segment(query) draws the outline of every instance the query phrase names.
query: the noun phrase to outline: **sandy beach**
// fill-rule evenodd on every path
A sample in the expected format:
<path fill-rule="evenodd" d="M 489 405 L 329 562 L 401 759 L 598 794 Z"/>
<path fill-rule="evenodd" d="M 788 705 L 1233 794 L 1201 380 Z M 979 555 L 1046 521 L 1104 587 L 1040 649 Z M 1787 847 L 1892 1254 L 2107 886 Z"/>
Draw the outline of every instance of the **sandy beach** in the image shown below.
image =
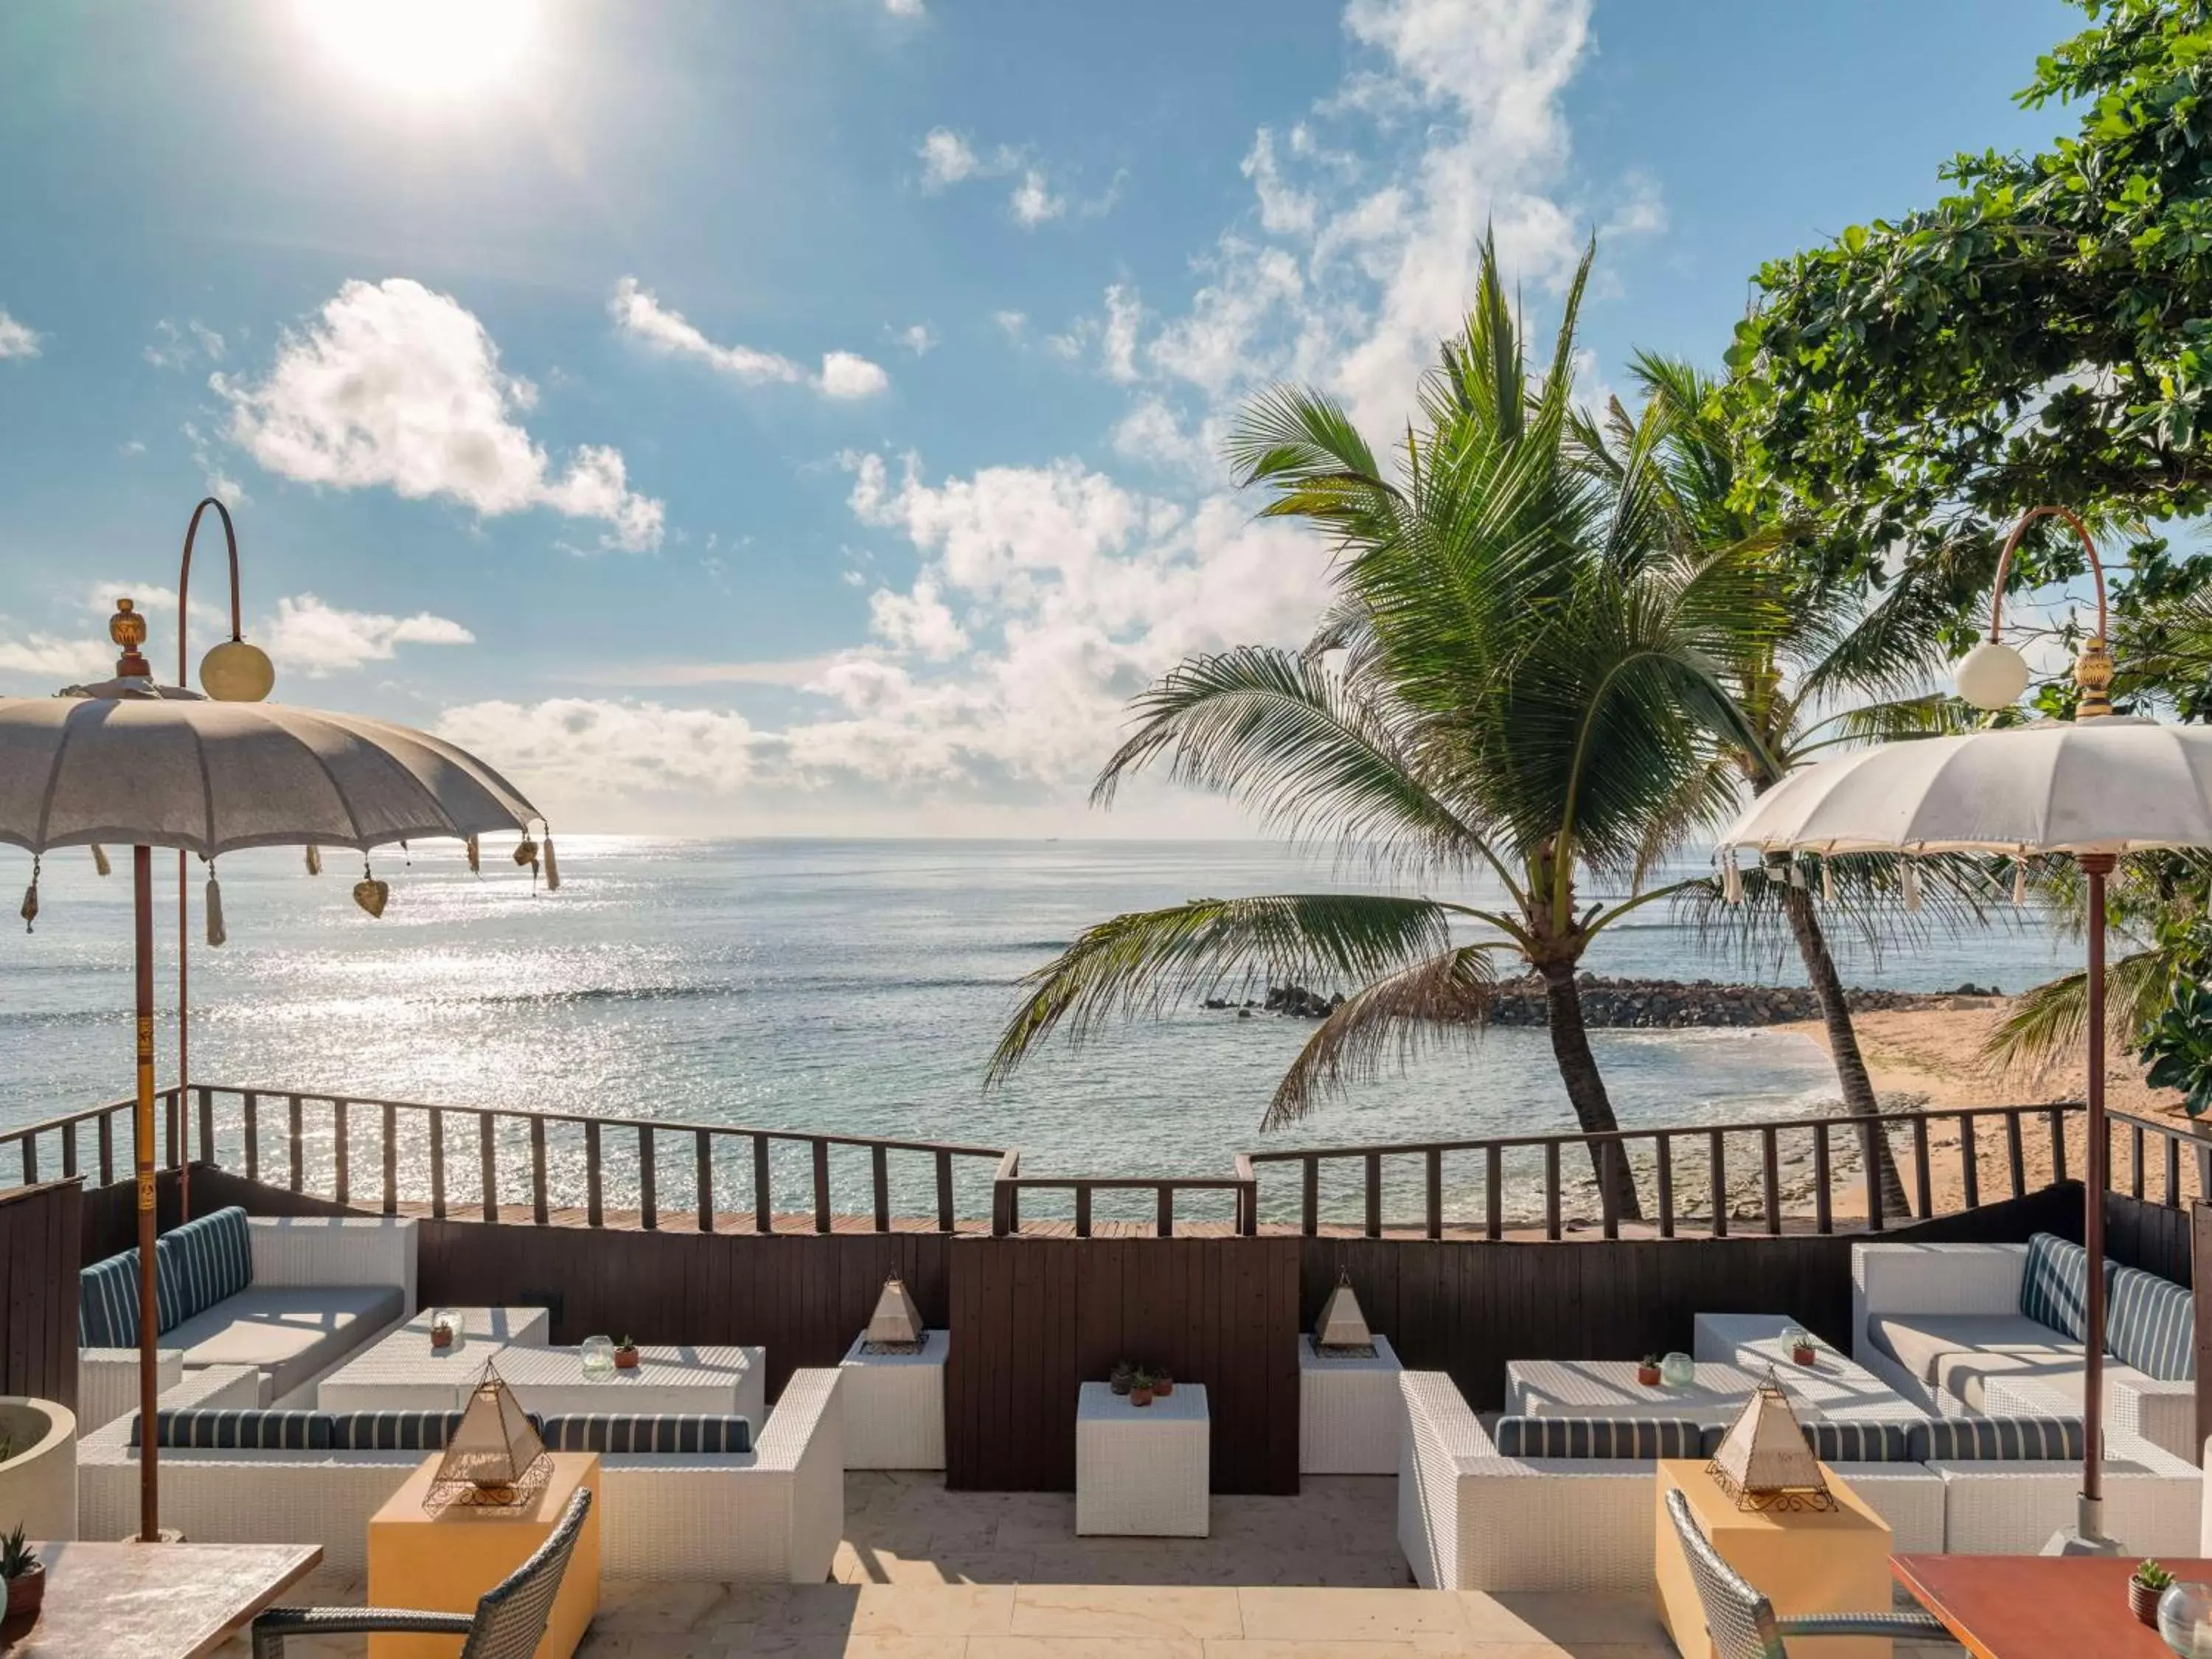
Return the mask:
<path fill-rule="evenodd" d="M 2008 1006 L 2004 1000 L 1962 1000 L 1954 1008 L 1861 1013 L 1853 1022 L 1879 1097 L 1887 1108 L 1964 1109 L 2082 1098 L 2086 1085 L 2086 1063 L 2079 1059 L 2033 1079 L 2008 1079 L 1990 1069 L 1980 1059 L 1982 1046 Z M 2108 1109 L 2189 1127 L 2179 1093 L 2149 1087 L 2132 1055 L 2117 1048 L 2109 1057 L 2106 1082 Z M 1932 1182 L 1937 1212 L 1959 1206 L 1963 1182 L 1956 1123 L 1930 1127 Z M 2003 1133 L 1993 1121 L 1977 1128 L 1978 1176 L 1984 1201 L 2006 1192 L 2009 1176 Z M 2031 1189 L 2050 1179 L 2051 1163 L 2048 1130 L 2039 1123 L 2030 1123 L 2023 1138 L 2027 1182 Z M 2123 1127 L 2112 1139 L 2113 1183 L 2124 1191 L 2133 1181 L 2130 1138 Z M 2166 1176 L 2162 1151 L 2154 1141 L 2147 1147 L 2146 1196 L 2163 1197 Z M 2084 1126 L 2077 1115 L 2069 1121 L 2067 1171 L 2078 1178 L 2085 1146 Z M 2179 1173 L 2184 1199 L 2199 1195 L 2193 1160 L 2183 1158 Z M 1826 1031 L 1817 1021 L 1778 1028 L 1801 1033 L 1826 1048 Z M 1911 1186 L 1910 1139 L 1893 1136 Z M 1838 1209 L 1844 1208 L 1845 1194 L 1838 1192 Z"/>

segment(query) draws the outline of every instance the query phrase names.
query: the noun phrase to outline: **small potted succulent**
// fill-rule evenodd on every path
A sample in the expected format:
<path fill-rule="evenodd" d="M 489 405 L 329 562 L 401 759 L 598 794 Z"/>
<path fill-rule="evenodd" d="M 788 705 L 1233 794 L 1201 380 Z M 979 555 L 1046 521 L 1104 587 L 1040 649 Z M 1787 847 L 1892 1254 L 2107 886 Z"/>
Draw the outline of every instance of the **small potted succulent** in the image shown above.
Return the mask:
<path fill-rule="evenodd" d="M 2128 1582 L 2128 1600 L 2130 1611 L 2138 1620 L 2154 1628 L 2158 1628 L 2158 1609 L 2160 1598 L 2174 1582 L 2172 1575 L 2155 1559 L 2146 1559 L 2139 1565 Z"/>
<path fill-rule="evenodd" d="M 1660 1383 L 1662 1376 L 1660 1354 L 1650 1352 L 1643 1357 L 1638 1364 L 1637 1379 L 1640 1385 L 1649 1388 L 1656 1388 Z"/>
<path fill-rule="evenodd" d="M 441 1310 L 433 1316 L 429 1326 L 430 1346 L 434 1352 L 443 1352 L 457 1346 L 459 1322 L 456 1316 Z"/>
<path fill-rule="evenodd" d="M 1132 1375 L 1129 1398 L 1133 1407 L 1142 1408 L 1150 1407 L 1154 1398 L 1154 1385 L 1152 1378 L 1147 1370 L 1140 1367 L 1134 1370 Z"/>
<path fill-rule="evenodd" d="M 5 1617 L 10 1620 L 35 1614 L 41 1605 L 46 1582 L 45 1567 L 26 1541 L 24 1528 L 20 1524 L 0 1544 L 0 1580 L 6 1583 Z"/>
<path fill-rule="evenodd" d="M 639 1349 L 630 1337 L 625 1335 L 615 1347 L 613 1358 L 617 1370 L 636 1370 L 640 1364 Z"/>
<path fill-rule="evenodd" d="M 1114 1395 L 1126 1396 L 1131 1393 L 1134 1369 L 1131 1363 L 1125 1359 L 1116 1363 L 1109 1374 L 1109 1389 Z"/>
<path fill-rule="evenodd" d="M 1165 1368 L 1153 1368 L 1151 1372 L 1154 1398 L 1163 1399 L 1172 1395 L 1174 1383 L 1172 1376 Z"/>
<path fill-rule="evenodd" d="M 1811 1367 L 1816 1363 L 1817 1352 L 1816 1340 L 1808 1332 L 1798 1330 L 1791 1333 L 1790 1340 L 1790 1354 L 1793 1363 L 1801 1367 Z"/>

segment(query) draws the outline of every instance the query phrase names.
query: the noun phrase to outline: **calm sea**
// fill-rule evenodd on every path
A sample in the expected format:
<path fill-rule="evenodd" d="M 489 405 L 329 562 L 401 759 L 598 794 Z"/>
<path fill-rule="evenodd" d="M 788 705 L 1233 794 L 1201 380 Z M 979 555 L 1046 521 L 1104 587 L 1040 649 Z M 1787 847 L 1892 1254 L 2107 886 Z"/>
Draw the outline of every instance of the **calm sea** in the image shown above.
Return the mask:
<path fill-rule="evenodd" d="M 1255 843 L 774 841 L 720 843 L 563 836 L 562 892 L 544 894 L 490 848 L 477 878 L 451 845 L 375 860 L 394 891 L 380 921 L 353 906 L 351 854 L 326 853 L 327 874 L 310 878 L 296 851 L 239 855 L 221 865 L 230 943 L 193 951 L 193 1075 L 203 1080 L 463 1104 L 496 1104 L 1022 1146 L 1025 1173 L 1223 1172 L 1236 1150 L 1550 1131 L 1573 1127 L 1542 1030 L 1500 1030 L 1366 1085 L 1293 1131 L 1262 1138 L 1257 1127 L 1272 1085 L 1311 1029 L 1305 1022 L 1177 1008 L 1075 1049 L 1055 1044 L 1003 1091 L 984 1094 L 981 1073 L 1024 975 L 1096 920 L 1200 896 L 1373 886 L 1351 872 Z M 47 860 L 37 931 L 0 930 L 0 1124 L 27 1121 L 125 1096 L 130 1087 L 128 866 L 103 881 L 81 852 Z M 1596 1031 L 1592 1038 L 1624 1122 L 1773 1115 L 1833 1098 L 1832 1073 L 1809 1041 L 1775 1031 Z M 2016 989 L 2065 965 L 2042 932 L 2005 929 L 1843 965 L 1849 981 L 1932 990 L 1972 980 Z M 1795 960 L 1749 966 L 1705 952 L 1661 904 L 1601 940 L 1588 965 L 1608 974 L 1791 980 Z M 174 856 L 156 854 L 161 1005 L 173 1010 Z M 29 860 L 0 848 L 0 879 L 11 912 Z M 171 1072 L 174 1024 L 164 1020 L 163 1076 Z"/>

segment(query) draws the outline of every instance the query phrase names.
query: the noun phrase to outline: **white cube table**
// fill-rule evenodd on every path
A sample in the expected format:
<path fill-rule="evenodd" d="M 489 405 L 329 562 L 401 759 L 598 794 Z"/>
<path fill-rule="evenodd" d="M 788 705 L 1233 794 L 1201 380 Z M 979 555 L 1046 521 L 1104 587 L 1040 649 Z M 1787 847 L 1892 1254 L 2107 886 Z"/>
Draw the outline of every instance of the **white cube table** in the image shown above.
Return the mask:
<path fill-rule="evenodd" d="M 1299 1338 L 1300 1433 L 1299 1468 L 1302 1474 L 1395 1474 L 1398 1471 L 1401 1406 L 1398 1379 L 1401 1366 L 1386 1338 L 1373 1336 L 1373 1356 L 1348 1356 L 1322 1352 L 1310 1333 Z"/>
<path fill-rule="evenodd" d="M 550 1330 L 549 1315 L 543 1307 L 426 1309 L 324 1377 L 316 1390 L 316 1406 L 325 1412 L 459 1409 L 488 1360 L 504 1365 L 503 1356 L 512 1346 L 543 1347 Z M 460 1322 L 464 1336 L 459 1345 L 441 1351 L 430 1347 L 429 1328 L 433 1311 L 442 1311 Z"/>
<path fill-rule="evenodd" d="M 1759 1314 L 1698 1314 L 1693 1320 L 1693 1356 L 1698 1361 L 1728 1363 L 1762 1376 L 1770 1366 L 1802 1414 L 1850 1420 L 1910 1422 L 1925 1420 L 1926 1413 L 1869 1370 L 1817 1338 L 1813 1365 L 1798 1366 L 1782 1340 L 1784 1332 L 1802 1327 L 1788 1316 Z"/>
<path fill-rule="evenodd" d="M 949 1349 L 949 1332 L 939 1329 L 924 1331 L 921 1352 L 911 1353 L 865 1353 L 866 1335 L 856 1338 L 842 1362 L 839 1389 L 846 1468 L 866 1470 L 938 1470 L 946 1468 L 945 1433 L 945 1371 Z"/>
<path fill-rule="evenodd" d="M 1704 1422 L 1729 1422 L 1737 1416 L 1760 1380 L 1751 1372 L 1733 1364 L 1708 1363 L 1696 1364 L 1694 1382 L 1684 1387 L 1646 1386 L 1637 1382 L 1637 1362 L 1606 1360 L 1513 1360 L 1506 1367 L 1506 1413 L 1514 1415 L 1688 1419 Z"/>
<path fill-rule="evenodd" d="M 765 1349 L 758 1346 L 715 1347 L 640 1345 L 641 1366 L 590 1376 L 583 1372 L 580 1349 L 509 1347 L 500 1355 L 497 1370 L 526 1410 L 547 1417 L 591 1414 L 678 1414 L 746 1417 L 757 1435 L 767 1423 Z"/>
<path fill-rule="evenodd" d="M 1085 1382 L 1077 1410 L 1077 1534 L 1206 1537 L 1210 1528 L 1210 1424 L 1204 1386 L 1177 1382 L 1170 1396 L 1139 1408 L 1104 1382 Z"/>

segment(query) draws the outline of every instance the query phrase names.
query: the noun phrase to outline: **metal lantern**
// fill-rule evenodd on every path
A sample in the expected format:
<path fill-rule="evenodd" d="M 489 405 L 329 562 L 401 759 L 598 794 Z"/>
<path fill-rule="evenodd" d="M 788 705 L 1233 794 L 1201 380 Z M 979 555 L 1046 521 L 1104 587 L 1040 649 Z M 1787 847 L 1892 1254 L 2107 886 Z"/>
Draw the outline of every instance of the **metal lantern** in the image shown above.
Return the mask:
<path fill-rule="evenodd" d="M 921 1344 L 924 1330 L 923 1322 L 913 1297 L 902 1280 L 894 1273 L 886 1279 L 863 1337 L 865 1352 L 914 1352 Z"/>
<path fill-rule="evenodd" d="M 1340 1271 L 1338 1284 L 1331 1291 L 1316 1323 L 1315 1336 L 1316 1346 L 1324 1352 L 1372 1353 L 1373 1338 L 1352 1287 L 1348 1271 Z"/>
<path fill-rule="evenodd" d="M 454 1504 L 474 1507 L 510 1507 L 527 1503 L 547 1485 L 552 1462 L 532 1422 L 489 1361 L 445 1449 L 423 1504 L 432 1514 Z"/>
<path fill-rule="evenodd" d="M 1838 1508 L 1820 1464 L 1774 1372 L 1771 1369 L 1734 1425 L 1728 1431 L 1707 1467 L 1706 1474 L 1744 1510 L 1826 1511 Z"/>

